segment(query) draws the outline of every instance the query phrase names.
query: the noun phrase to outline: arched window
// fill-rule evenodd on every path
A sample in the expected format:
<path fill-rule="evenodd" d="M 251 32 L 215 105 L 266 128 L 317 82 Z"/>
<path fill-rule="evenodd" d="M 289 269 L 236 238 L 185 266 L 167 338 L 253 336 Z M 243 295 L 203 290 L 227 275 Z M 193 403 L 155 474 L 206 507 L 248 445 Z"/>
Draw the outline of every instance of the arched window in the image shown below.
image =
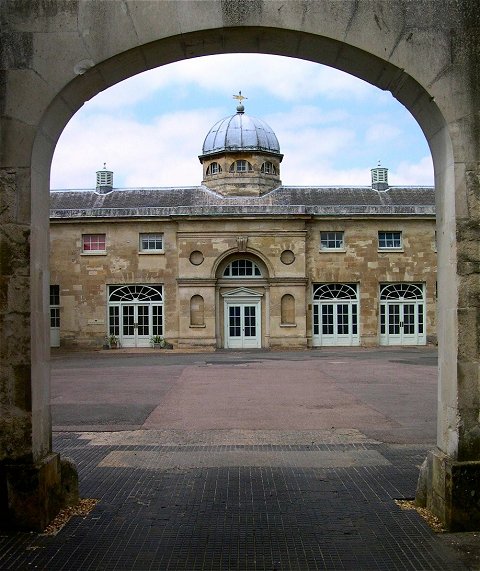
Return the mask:
<path fill-rule="evenodd" d="M 198 295 L 193 295 L 190 301 L 190 326 L 204 326 L 204 300 L 202 296 Z"/>
<path fill-rule="evenodd" d="M 325 284 L 315 284 L 313 290 L 313 331 L 312 342 L 313 346 L 335 345 L 342 346 L 359 345 L 358 302 L 358 284 L 338 283 L 327 283 Z"/>
<path fill-rule="evenodd" d="M 230 169 L 229 169 L 231 173 L 239 173 L 252 172 L 253 170 L 251 163 L 246 160 L 238 160 L 231 164 Z"/>
<path fill-rule="evenodd" d="M 223 171 L 222 170 L 222 169 L 218 162 L 212 162 L 207 168 L 206 174 L 209 175 L 215 175 Z"/>
<path fill-rule="evenodd" d="M 355 285 L 336 283 L 331 284 L 323 284 L 315 287 L 313 297 L 314 301 L 317 300 L 355 300 L 357 299 L 357 290 Z"/>
<path fill-rule="evenodd" d="M 281 324 L 295 324 L 295 301 L 294 297 L 290 294 L 284 294 L 281 299 Z"/>
<path fill-rule="evenodd" d="M 163 301 L 163 290 L 162 286 L 134 285 L 128 285 L 124 286 L 109 286 L 109 302 L 129 302 L 152 301 L 159 302 Z"/>
<path fill-rule="evenodd" d="M 233 277 L 237 278 L 250 277 L 261 277 L 262 275 L 260 270 L 258 266 L 252 261 L 248 259 L 238 259 L 233 261 L 224 269 L 223 277 Z"/>
<path fill-rule="evenodd" d="M 414 299 L 423 300 L 423 290 L 421 286 L 417 284 L 407 283 L 397 283 L 393 284 L 384 284 L 380 286 L 380 300 L 416 300 Z"/>
<path fill-rule="evenodd" d="M 261 169 L 261 173 L 266 174 L 271 174 L 275 175 L 276 174 L 276 170 L 275 166 L 272 162 L 268 161 L 267 161 L 262 164 Z"/>

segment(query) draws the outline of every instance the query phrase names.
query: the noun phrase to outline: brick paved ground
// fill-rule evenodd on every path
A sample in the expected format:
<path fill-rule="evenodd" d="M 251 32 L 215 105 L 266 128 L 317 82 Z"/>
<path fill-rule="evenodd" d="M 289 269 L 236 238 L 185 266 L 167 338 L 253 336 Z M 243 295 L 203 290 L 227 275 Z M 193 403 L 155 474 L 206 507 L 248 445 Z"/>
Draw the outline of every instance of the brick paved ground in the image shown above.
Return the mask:
<path fill-rule="evenodd" d="M 393 500 L 413 497 L 420 463 L 428 450 L 433 404 L 421 415 L 426 430 L 415 442 L 404 442 L 411 431 L 408 419 L 414 412 L 396 411 L 391 395 L 381 404 L 380 394 L 371 383 L 375 357 L 365 354 L 365 361 L 349 362 L 350 373 L 358 371 L 350 388 L 335 379 L 341 377 L 337 358 L 317 365 L 328 408 L 301 406 L 318 403 L 307 382 L 300 391 L 305 397 L 291 403 L 271 394 L 282 411 L 280 426 L 255 426 L 257 415 L 252 413 L 248 426 L 237 426 L 244 414 L 216 414 L 195 384 L 206 383 L 204 396 L 219 390 L 218 378 L 237 375 L 240 362 L 220 363 L 210 377 L 192 377 L 189 358 L 175 366 L 177 357 L 171 356 L 169 381 L 146 390 L 151 406 L 138 413 L 139 408 L 129 408 L 133 400 L 121 397 L 121 382 L 117 387 L 109 421 L 123 428 L 135 426 L 134 420 L 149 423 L 152 429 L 106 432 L 87 419 L 90 432 L 64 431 L 54 434 L 54 449 L 74 459 L 79 467 L 82 497 L 99 498 L 100 502 L 86 518 L 74 517 L 55 537 L 20 533 L 0 536 L 0 569 L 18 570 L 37 569 L 49 570 L 279 570 L 462 570 L 467 569 L 439 536 L 432 532 L 416 512 L 401 510 Z M 251 380 L 252 368 L 257 370 L 257 379 L 282 384 L 289 363 L 279 359 L 277 369 L 257 356 L 260 362 L 241 365 L 239 393 L 217 396 L 224 404 L 241 395 Z M 139 378 L 144 374 L 141 355 L 118 361 L 126 377 Z M 90 379 L 103 377 L 115 365 L 89 358 Z M 312 373 L 311 352 L 296 362 L 297 394 L 301 386 L 303 362 Z M 413 377 L 403 388 L 429 374 L 428 366 L 417 365 L 418 374 L 398 372 L 398 377 Z M 68 431 L 82 420 L 76 412 L 61 411 Z M 56 363 L 68 385 L 68 362 Z M 62 392 L 54 382 L 54 402 L 61 402 Z M 70 388 L 63 393 L 67 408 L 72 405 Z M 368 414 L 380 424 L 368 431 Z M 348 423 L 345 418 L 349 408 L 356 412 Z M 89 400 L 76 386 L 78 400 Z M 276 419 L 275 411 L 267 410 L 264 416 Z M 429 399 L 418 398 L 420 410 Z M 204 358 L 197 358 L 196 367 L 203 367 Z M 321 423 L 323 409 L 330 421 Z M 78 365 L 70 368 L 74 376 L 78 374 Z M 384 359 L 377 364 L 384 374 Z M 190 417 L 190 426 L 179 421 Z M 328 426 L 333 417 L 338 427 Z M 123 400 L 124 409 L 114 409 Z M 343 414 L 331 413 L 336 406 Z M 97 397 L 97 404 L 109 405 Z M 384 433 L 384 441 L 374 437 Z M 90 419 L 98 420 L 96 411 Z M 165 415 L 160 414 L 163 402 Z"/>

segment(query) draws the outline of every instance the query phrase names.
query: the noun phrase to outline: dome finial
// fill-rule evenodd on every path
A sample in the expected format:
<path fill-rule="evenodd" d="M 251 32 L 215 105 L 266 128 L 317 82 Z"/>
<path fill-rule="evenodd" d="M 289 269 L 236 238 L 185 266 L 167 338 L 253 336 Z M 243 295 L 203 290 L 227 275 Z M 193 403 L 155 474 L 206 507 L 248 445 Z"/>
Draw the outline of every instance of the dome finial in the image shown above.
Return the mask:
<path fill-rule="evenodd" d="M 238 95 L 233 95 L 233 98 L 237 100 L 239 103 L 239 104 L 236 109 L 238 113 L 244 113 L 243 99 L 244 100 L 248 98 L 244 96 L 241 93 L 241 91 L 239 91 Z"/>

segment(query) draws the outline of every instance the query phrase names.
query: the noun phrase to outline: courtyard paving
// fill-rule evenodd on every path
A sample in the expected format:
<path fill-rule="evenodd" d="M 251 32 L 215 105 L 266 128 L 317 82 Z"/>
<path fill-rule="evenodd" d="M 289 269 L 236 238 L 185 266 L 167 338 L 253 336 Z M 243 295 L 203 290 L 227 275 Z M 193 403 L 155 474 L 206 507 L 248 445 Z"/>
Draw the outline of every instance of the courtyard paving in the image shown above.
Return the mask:
<path fill-rule="evenodd" d="M 450 570 L 479 569 L 477 534 L 435 534 L 415 511 L 401 509 L 394 501 L 414 497 L 419 466 L 435 441 L 436 357 L 434 349 L 394 349 L 330 349 L 293 352 L 225 352 L 184 354 L 162 351 L 119 351 L 67 354 L 59 351 L 52 356 L 52 410 L 55 450 L 74 459 L 79 469 L 82 498 L 99 498 L 98 504 L 87 517 L 75 517 L 56 535 L 14 533 L 0 536 L 0 569 L 91 570 L 316 570 L 427 569 Z"/>

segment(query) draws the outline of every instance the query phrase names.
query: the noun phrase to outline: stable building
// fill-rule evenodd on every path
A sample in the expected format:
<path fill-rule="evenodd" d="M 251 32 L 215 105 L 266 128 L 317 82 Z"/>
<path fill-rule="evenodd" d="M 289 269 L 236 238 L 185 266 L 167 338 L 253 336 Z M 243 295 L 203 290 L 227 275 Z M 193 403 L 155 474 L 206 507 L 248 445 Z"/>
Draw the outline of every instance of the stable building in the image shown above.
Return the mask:
<path fill-rule="evenodd" d="M 330 346 L 422 345 L 435 341 L 436 255 L 435 234 L 435 195 L 433 187 L 389 187 L 387 168 L 374 168 L 369 186 L 347 187 L 283 187 L 280 176 L 283 157 L 276 135 L 264 121 L 247 115 L 241 103 L 234 114 L 216 123 L 207 134 L 199 157 L 204 176 L 200 187 L 160 188 L 113 188 L 113 173 L 105 168 L 97 172 L 96 189 L 51 191 L 51 345 L 103 347 L 106 338 L 116 338 L 122 347 L 149 347 L 154 336 L 161 336 L 176 347 L 202 347 L 236 349 L 258 348 L 300 348 Z"/>

